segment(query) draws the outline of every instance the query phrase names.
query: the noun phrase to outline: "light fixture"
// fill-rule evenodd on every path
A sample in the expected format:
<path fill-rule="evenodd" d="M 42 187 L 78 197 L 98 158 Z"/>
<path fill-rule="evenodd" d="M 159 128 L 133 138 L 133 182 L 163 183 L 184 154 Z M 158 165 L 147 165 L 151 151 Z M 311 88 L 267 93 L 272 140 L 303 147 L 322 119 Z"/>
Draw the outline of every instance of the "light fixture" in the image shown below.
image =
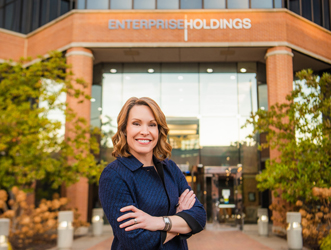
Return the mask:
<path fill-rule="evenodd" d="M 102 208 L 96 208 L 92 210 L 92 221 L 93 235 L 96 236 L 100 236 L 102 234 L 103 230 L 103 224 L 104 222 L 103 217 L 104 213 Z"/>
<path fill-rule="evenodd" d="M 235 76 L 231 76 L 230 78 L 231 80 L 235 80 L 237 78 Z"/>
<path fill-rule="evenodd" d="M 261 107 L 261 110 L 265 110 L 265 108 L 263 107 Z"/>
<path fill-rule="evenodd" d="M 248 71 L 247 70 L 246 68 L 242 68 L 241 67 L 240 72 L 244 73 Z"/>
<path fill-rule="evenodd" d="M 102 111 L 102 108 L 100 107 L 98 107 L 98 111 Z"/>
<path fill-rule="evenodd" d="M 149 74 L 150 73 L 154 73 L 154 69 L 151 68 L 147 70 Z"/>
<path fill-rule="evenodd" d="M 95 102 L 97 100 L 95 98 L 91 98 L 90 100 L 91 102 Z"/>
<path fill-rule="evenodd" d="M 257 212 L 258 218 L 257 225 L 258 223 L 258 234 L 262 236 L 268 236 L 268 226 L 269 222 L 268 217 L 268 209 L 264 208 L 259 208 Z"/>
<path fill-rule="evenodd" d="M 183 80 L 183 76 L 178 76 L 178 80 Z"/>
<path fill-rule="evenodd" d="M 206 71 L 209 73 L 212 73 L 213 71 L 213 69 L 212 68 L 208 68 Z"/>
<path fill-rule="evenodd" d="M 113 73 L 117 73 L 117 69 L 110 69 L 110 72 Z"/>
<path fill-rule="evenodd" d="M 127 80 L 128 80 L 132 79 L 128 76 L 125 76 L 126 81 Z"/>
<path fill-rule="evenodd" d="M 73 220 L 73 211 L 60 211 L 58 214 L 58 234 L 57 245 L 59 250 L 66 249 L 71 249 L 73 241 L 73 228 L 72 224 Z"/>
<path fill-rule="evenodd" d="M 184 89 L 180 88 L 179 91 L 182 92 L 183 90 Z"/>
<path fill-rule="evenodd" d="M 288 248 L 291 249 L 302 249 L 303 247 L 302 231 L 301 222 L 301 214 L 298 212 L 287 212 L 286 214 L 288 226 L 287 229 L 287 236 Z"/>
<path fill-rule="evenodd" d="M 3 250 L 7 250 L 9 246 L 8 247 L 8 242 L 9 230 L 10 220 L 7 218 L 3 218 L 1 219 L 0 220 L 0 249 Z"/>

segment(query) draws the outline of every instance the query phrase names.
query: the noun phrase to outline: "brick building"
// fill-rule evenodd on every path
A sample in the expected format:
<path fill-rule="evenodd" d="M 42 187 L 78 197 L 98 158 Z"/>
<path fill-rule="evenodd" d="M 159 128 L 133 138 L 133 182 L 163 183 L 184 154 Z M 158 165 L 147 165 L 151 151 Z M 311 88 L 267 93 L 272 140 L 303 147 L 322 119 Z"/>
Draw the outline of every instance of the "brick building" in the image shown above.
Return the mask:
<path fill-rule="evenodd" d="M 256 208 L 270 204 L 269 192 L 259 193 L 256 188 L 255 175 L 264 168 L 265 159 L 277 157 L 277 152 L 269 151 L 257 152 L 256 141 L 246 139 L 252 129 L 242 127 L 251 112 L 261 108 L 265 109 L 277 102 L 282 102 L 293 87 L 294 72 L 310 67 L 318 74 L 331 70 L 330 0 L 307 1 L 303 0 L 168 0 L 76 0 L 0 0 L 0 62 L 9 59 L 17 60 L 21 57 L 45 55 L 52 50 L 63 51 L 76 76 L 84 78 L 90 85 L 88 89 L 92 97 L 91 102 L 76 110 L 82 116 L 88 119 L 92 125 L 101 127 L 105 131 L 115 131 L 117 114 L 124 103 L 131 96 L 149 96 L 158 102 L 166 116 L 171 130 L 169 140 L 174 149 L 172 157 L 186 175 L 201 200 L 205 203 L 209 221 L 217 220 L 221 223 L 237 223 L 243 212 L 246 216 L 246 221 L 256 222 Z M 80 208 L 83 218 L 90 219 L 90 210 L 98 205 L 96 187 L 88 184 L 84 178 L 78 183 L 66 189 L 72 205 Z M 108 141 L 104 143 L 101 157 L 109 162 L 112 144 Z M 256 140 L 265 140 L 262 134 Z M 110 124 L 101 126 L 106 122 Z"/>

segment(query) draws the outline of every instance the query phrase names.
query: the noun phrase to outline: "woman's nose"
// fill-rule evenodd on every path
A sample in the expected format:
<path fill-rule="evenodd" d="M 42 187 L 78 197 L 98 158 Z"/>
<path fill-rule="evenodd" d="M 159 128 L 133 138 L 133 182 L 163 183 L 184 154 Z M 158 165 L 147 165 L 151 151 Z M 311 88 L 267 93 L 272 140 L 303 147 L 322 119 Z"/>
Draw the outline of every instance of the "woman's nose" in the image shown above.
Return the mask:
<path fill-rule="evenodd" d="M 145 135 L 150 133 L 149 132 L 148 126 L 141 126 L 141 128 L 140 133 Z"/>

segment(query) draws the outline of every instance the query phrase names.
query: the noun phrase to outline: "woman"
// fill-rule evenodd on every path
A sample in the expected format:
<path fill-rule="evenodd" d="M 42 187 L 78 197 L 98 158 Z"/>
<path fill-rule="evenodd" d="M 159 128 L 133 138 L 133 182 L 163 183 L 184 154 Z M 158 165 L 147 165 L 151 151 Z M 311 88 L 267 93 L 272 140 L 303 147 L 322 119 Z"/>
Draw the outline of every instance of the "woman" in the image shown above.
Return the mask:
<path fill-rule="evenodd" d="M 117 120 L 119 129 L 112 139 L 114 147 L 113 156 L 118 158 L 108 165 L 101 174 L 99 186 L 99 196 L 106 215 L 113 229 L 114 235 L 112 250 L 134 250 L 151 250 L 162 249 L 171 250 L 188 249 L 186 239 L 192 235 L 201 231 L 205 225 L 206 219 L 206 214 L 202 204 L 196 199 L 183 174 L 174 162 L 168 159 L 171 154 L 171 147 L 167 142 L 167 135 L 169 130 L 167 126 L 165 116 L 155 101 L 146 97 L 140 99 L 133 97 L 127 101 L 120 112 Z"/>

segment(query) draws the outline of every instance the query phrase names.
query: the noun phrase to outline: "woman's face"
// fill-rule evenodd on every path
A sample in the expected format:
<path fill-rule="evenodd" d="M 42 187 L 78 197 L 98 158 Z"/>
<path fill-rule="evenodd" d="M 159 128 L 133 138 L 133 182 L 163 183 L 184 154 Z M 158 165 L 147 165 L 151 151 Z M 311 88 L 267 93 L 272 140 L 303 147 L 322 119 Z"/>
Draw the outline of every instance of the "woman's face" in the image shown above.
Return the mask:
<path fill-rule="evenodd" d="M 136 105 L 132 107 L 129 113 L 126 130 L 127 141 L 129 148 L 130 153 L 138 159 L 142 157 L 153 157 L 153 148 L 157 145 L 159 132 L 157 123 L 153 114 L 151 110 L 148 106 L 142 105 Z"/>

